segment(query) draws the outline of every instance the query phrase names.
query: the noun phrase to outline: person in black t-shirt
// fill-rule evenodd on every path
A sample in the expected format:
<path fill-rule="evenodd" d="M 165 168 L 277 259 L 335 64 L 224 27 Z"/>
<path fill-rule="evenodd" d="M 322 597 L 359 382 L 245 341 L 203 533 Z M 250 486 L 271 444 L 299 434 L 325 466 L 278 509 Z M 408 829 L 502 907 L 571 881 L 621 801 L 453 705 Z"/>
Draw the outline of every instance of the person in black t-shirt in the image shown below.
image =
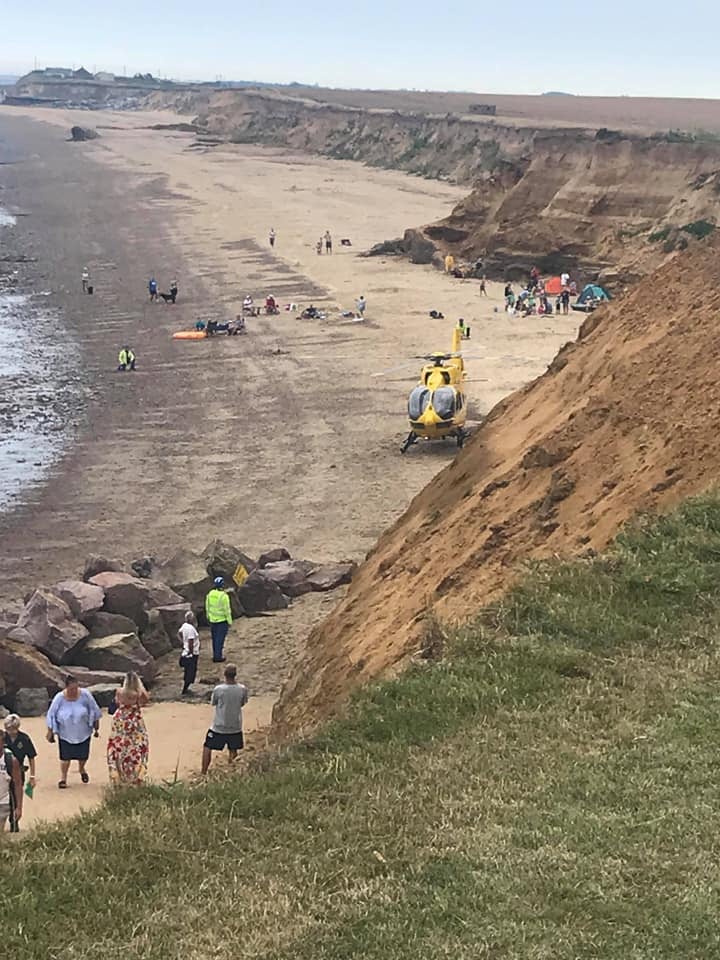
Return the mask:
<path fill-rule="evenodd" d="M 5 739 L 5 745 L 13 754 L 20 764 L 23 784 L 25 780 L 25 775 L 29 768 L 29 781 L 31 788 L 35 787 L 35 760 L 37 756 L 37 751 L 30 736 L 20 730 L 21 719 L 15 714 L 10 714 L 4 719 Z"/>

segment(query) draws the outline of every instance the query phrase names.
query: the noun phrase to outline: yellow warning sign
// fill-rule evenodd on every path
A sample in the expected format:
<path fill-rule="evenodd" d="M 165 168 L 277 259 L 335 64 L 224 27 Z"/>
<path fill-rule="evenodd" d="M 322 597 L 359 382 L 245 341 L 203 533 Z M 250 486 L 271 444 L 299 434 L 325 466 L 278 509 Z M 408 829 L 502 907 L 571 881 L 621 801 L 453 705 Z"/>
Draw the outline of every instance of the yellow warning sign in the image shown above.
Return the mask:
<path fill-rule="evenodd" d="M 247 570 L 243 564 L 239 563 L 236 568 L 233 575 L 233 579 L 235 583 L 238 587 L 241 587 L 247 579 L 249 574 Z"/>

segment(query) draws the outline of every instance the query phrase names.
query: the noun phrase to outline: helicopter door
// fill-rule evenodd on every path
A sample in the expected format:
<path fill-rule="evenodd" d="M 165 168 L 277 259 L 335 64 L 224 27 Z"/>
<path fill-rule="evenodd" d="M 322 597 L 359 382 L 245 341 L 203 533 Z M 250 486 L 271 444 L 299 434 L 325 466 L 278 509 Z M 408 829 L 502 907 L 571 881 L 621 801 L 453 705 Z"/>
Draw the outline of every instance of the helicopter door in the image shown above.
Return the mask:
<path fill-rule="evenodd" d="M 434 391 L 433 398 L 433 407 L 437 415 L 443 420 L 450 420 L 454 415 L 456 407 L 456 391 L 450 387 L 440 387 Z"/>
<path fill-rule="evenodd" d="M 408 412 L 410 420 L 417 420 L 427 408 L 430 401 L 430 392 L 427 388 L 420 386 L 416 386 L 411 392 L 408 399 Z"/>

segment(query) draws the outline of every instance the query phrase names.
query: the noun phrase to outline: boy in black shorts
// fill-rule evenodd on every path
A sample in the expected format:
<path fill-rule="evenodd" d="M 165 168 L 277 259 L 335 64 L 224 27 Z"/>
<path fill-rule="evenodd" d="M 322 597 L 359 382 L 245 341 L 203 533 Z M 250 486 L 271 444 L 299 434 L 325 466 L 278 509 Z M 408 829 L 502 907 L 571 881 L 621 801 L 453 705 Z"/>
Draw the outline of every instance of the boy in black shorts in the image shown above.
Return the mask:
<path fill-rule="evenodd" d="M 233 664 L 227 664 L 224 671 L 224 682 L 214 688 L 210 702 L 215 708 L 213 723 L 207 733 L 202 756 L 202 774 L 206 774 L 210 765 L 213 751 L 222 750 L 227 746 L 231 762 L 235 760 L 238 752 L 244 745 L 242 726 L 242 708 L 248 701 L 248 691 L 244 685 L 237 682 L 237 667 Z"/>

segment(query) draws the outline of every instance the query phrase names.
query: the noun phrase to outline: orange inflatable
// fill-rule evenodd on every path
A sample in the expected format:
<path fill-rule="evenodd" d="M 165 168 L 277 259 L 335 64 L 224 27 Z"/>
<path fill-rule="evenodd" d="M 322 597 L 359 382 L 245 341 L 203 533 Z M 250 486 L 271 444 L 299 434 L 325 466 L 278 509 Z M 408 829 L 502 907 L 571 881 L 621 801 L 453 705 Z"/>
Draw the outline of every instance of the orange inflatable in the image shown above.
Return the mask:
<path fill-rule="evenodd" d="M 198 340 L 207 338 L 207 332 L 194 330 L 192 331 L 180 331 L 173 334 L 173 339 L 184 340 Z"/>

